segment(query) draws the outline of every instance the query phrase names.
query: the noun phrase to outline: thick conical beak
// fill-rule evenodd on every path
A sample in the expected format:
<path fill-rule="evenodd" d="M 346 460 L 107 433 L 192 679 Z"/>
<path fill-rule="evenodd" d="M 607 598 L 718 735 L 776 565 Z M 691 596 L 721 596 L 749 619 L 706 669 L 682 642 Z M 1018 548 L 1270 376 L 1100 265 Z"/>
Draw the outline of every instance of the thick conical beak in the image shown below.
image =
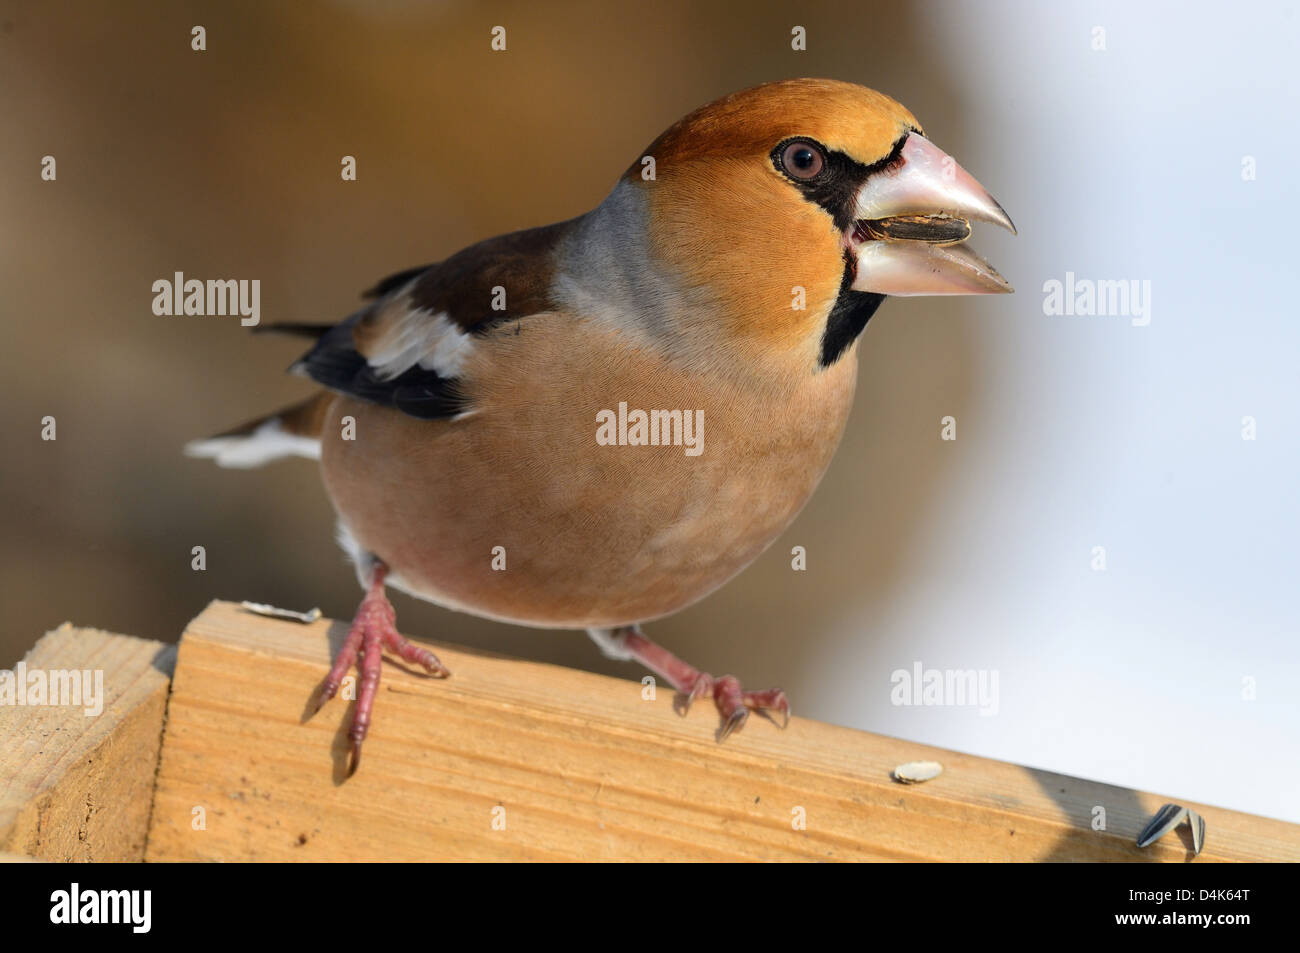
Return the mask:
<path fill-rule="evenodd" d="M 1013 289 L 987 262 L 961 244 L 970 235 L 970 221 L 987 221 L 1015 232 L 1013 223 L 997 201 L 963 168 L 919 133 L 909 133 L 896 163 L 872 175 L 858 193 L 854 224 L 848 229 L 845 242 L 857 261 L 852 289 L 894 295 L 929 295 L 1010 293 Z"/>

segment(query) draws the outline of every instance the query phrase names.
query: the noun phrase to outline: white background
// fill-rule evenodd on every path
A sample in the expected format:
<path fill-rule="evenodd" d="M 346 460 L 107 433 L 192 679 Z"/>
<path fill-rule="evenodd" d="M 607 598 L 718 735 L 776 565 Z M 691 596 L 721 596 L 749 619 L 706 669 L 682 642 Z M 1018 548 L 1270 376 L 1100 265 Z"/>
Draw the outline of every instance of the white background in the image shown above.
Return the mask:
<path fill-rule="evenodd" d="M 973 241 L 1018 287 L 1014 297 L 961 301 L 978 325 L 983 358 L 977 421 L 959 421 L 959 441 L 979 429 L 959 478 L 950 479 L 889 603 L 845 605 L 830 652 L 816 665 L 823 717 L 966 751 L 1300 821 L 1300 667 L 1297 548 L 1300 543 L 1300 319 L 1295 305 L 1299 150 L 1296 6 L 1090 4 L 1085 7 L 1027 3 L 940 4 L 929 8 L 933 43 L 984 101 L 961 158 L 1013 214 L 1019 239 L 979 229 Z M 988 720 L 968 711 L 893 708 L 881 692 L 853 693 L 854 672 L 908 667 L 912 659 L 937 667 L 999 669 L 1002 713 Z M 1126 317 L 1045 317 L 1042 284 L 1071 270 L 1080 278 L 1150 280 L 1152 322 L 1135 328 Z M 1093 546 L 1106 547 L 1107 571 L 1091 571 Z M 1242 417 L 1257 420 L 1257 440 L 1241 439 Z M 1105 27 L 1105 52 L 1091 50 L 1093 26 Z M 1256 159 L 1257 179 L 1242 181 L 1242 157 Z M 1242 700 L 1246 678 L 1256 681 L 1257 700 Z M 997 187 L 978 170 L 997 169 Z"/>

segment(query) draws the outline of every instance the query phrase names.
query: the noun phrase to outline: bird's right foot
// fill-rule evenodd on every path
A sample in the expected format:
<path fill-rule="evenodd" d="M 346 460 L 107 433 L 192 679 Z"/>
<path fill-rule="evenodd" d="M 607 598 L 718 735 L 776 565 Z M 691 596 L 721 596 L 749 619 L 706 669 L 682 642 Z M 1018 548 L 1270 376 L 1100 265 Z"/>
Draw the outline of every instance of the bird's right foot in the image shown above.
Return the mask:
<path fill-rule="evenodd" d="M 351 744 L 348 776 L 354 774 L 359 764 L 362 744 L 368 732 L 380 678 L 383 648 L 388 648 L 405 662 L 423 667 L 432 675 L 445 678 L 451 673 L 430 650 L 418 647 L 399 634 L 395 625 L 395 612 L 384 591 L 384 581 L 389 570 L 385 564 L 377 560 L 372 571 L 370 586 L 358 609 L 348 634 L 320 690 L 316 711 L 336 695 L 352 666 L 357 663 L 360 674 L 356 697 L 356 706 L 348 734 Z"/>

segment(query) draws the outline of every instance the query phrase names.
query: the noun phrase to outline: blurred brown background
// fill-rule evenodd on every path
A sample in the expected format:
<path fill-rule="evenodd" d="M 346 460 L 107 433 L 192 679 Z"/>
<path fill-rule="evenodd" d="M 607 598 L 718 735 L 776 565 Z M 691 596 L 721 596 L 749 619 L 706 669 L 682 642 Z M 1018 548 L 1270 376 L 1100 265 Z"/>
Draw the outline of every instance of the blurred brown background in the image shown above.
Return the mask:
<path fill-rule="evenodd" d="M 789 4 L 761 1 L 729 5 L 568 3 L 0 3 L 0 203 L 3 417 L 0 665 L 11 665 L 39 634 L 65 620 L 170 641 L 212 597 L 257 600 L 349 618 L 360 592 L 333 539 L 332 512 L 311 462 L 293 460 L 252 471 L 228 471 L 180 455 L 183 444 L 299 398 L 308 385 L 282 372 L 302 349 L 299 341 L 250 336 L 234 318 L 156 317 L 151 282 L 172 276 L 260 278 L 263 321 L 342 319 L 356 306 L 359 292 L 392 271 L 439 259 L 487 235 L 575 216 L 601 201 L 619 174 L 662 129 L 692 108 L 741 87 L 795 75 L 829 76 L 877 87 L 905 103 L 968 168 L 981 169 L 965 126 L 973 109 L 902 4 Z M 853 614 L 865 636 L 888 614 L 891 585 L 908 559 L 909 542 L 964 451 L 936 440 L 939 418 L 969 407 L 981 374 L 973 324 L 961 301 L 931 300 L 885 306 L 868 330 L 857 404 L 844 445 L 822 488 L 794 528 L 745 574 L 705 603 L 653 627 L 654 636 L 702 667 L 739 673 L 749 685 L 784 684 L 802 714 L 818 715 L 818 691 L 804 676 L 810 653 L 835 651 L 818 638 L 833 615 Z M 444 611 L 398 594 L 394 599 L 403 632 L 636 677 L 642 673 L 601 659 L 584 635 L 522 630 Z M 809 572 L 790 572 L 790 546 L 808 547 Z M 359 181 L 340 181 L 340 157 L 357 156 Z M 490 52 L 489 30 L 507 26 L 508 52 Z M 808 52 L 790 50 L 792 24 L 808 28 Z M 40 160 L 56 156 L 58 181 L 40 181 Z M 189 48 L 194 24 L 207 28 L 207 52 Z M 44 415 L 57 418 L 57 442 L 39 439 Z M 194 545 L 207 548 L 207 572 L 189 568 Z"/>

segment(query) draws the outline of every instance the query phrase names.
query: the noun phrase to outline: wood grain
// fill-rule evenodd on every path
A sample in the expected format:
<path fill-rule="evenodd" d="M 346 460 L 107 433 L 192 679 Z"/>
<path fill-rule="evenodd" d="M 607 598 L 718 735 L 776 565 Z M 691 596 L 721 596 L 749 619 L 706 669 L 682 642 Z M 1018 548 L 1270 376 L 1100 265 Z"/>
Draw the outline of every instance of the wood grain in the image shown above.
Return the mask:
<path fill-rule="evenodd" d="M 214 602 L 188 627 L 181 644 L 156 792 L 148 859 L 369 860 L 1188 860 L 1190 840 L 1174 833 L 1146 851 L 1133 846 L 1137 833 L 1165 798 L 800 719 L 784 731 L 758 718 L 721 746 L 713 741 L 716 713 L 700 704 L 684 719 L 673 712 L 671 691 L 645 702 L 640 683 L 438 645 L 437 652 L 455 675 L 441 682 L 386 663 L 372 731 L 358 775 L 343 782 L 345 717 L 351 704 L 336 700 L 314 717 L 302 720 L 346 627 L 325 620 L 309 625 L 254 616 L 229 603 Z M 1184 801 L 1205 816 L 1209 832 L 1200 862 L 1212 860 L 1300 860 L 1300 827 Z M 922 785 L 904 786 L 890 779 L 894 766 L 921 758 L 941 761 L 943 775 Z M 1107 808 L 1107 831 L 1090 827 L 1096 805 Z M 802 810 L 805 829 L 792 823 Z"/>
<path fill-rule="evenodd" d="M 84 706 L 0 705 L 0 852 L 53 861 L 126 861 L 143 859 L 156 769 L 175 646 L 65 624 L 41 638 L 24 659 L 28 671 L 86 670 L 103 672 L 103 711 L 88 717 Z"/>

